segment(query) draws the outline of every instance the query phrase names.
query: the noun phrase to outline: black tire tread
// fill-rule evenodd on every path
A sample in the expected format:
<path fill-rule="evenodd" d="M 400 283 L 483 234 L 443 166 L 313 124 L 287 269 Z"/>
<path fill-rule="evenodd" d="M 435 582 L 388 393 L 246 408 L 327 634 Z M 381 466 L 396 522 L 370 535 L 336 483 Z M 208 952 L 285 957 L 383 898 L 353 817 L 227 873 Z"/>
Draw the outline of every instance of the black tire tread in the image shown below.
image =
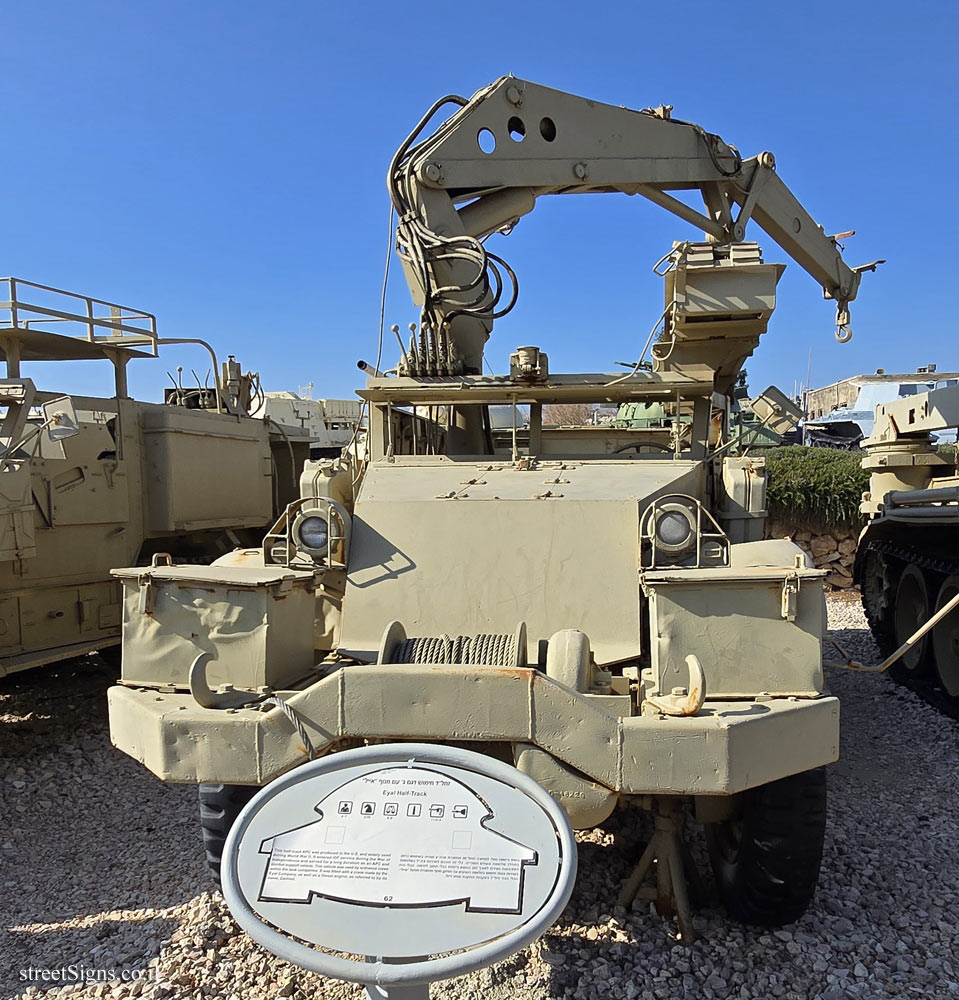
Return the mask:
<path fill-rule="evenodd" d="M 255 786 L 250 786 L 215 784 L 200 784 L 198 788 L 199 811 L 201 835 L 208 867 L 217 886 L 221 886 L 221 868 L 224 846 L 230 830 L 237 817 L 247 803 L 258 790 Z"/>
<path fill-rule="evenodd" d="M 826 779 L 824 767 L 787 777 L 747 791 L 743 807 L 743 833 L 736 860 L 732 863 L 720 856 L 714 839 L 710 837 L 710 852 L 724 905 L 733 918 L 743 923 L 767 927 L 780 927 L 800 919 L 812 901 L 819 875 L 825 833 L 826 811 Z"/>

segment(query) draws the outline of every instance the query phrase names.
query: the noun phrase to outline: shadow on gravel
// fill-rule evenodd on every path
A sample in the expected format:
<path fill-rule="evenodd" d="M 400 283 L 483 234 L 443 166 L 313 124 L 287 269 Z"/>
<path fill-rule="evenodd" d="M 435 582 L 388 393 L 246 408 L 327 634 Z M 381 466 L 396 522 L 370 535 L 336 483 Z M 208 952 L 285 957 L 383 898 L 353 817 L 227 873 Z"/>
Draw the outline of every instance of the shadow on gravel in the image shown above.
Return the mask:
<path fill-rule="evenodd" d="M 0 679 L 0 759 L 30 758 L 40 752 L 51 749 L 64 742 L 71 742 L 81 734 L 99 735 L 107 729 L 106 690 L 119 676 L 118 670 L 94 654 L 13 674 Z"/>
<path fill-rule="evenodd" d="M 913 672 L 906 670 L 898 670 L 892 675 L 898 684 L 918 695 L 921 699 L 934 708 L 941 714 L 954 720 L 959 720 L 959 699 L 953 699 L 945 692 L 939 683 L 934 671 L 928 668 L 923 671 Z"/>
<path fill-rule="evenodd" d="M 843 628 L 839 629 L 830 629 L 826 634 L 826 640 L 834 640 L 849 653 L 851 657 L 867 664 L 872 664 L 878 661 L 880 657 L 878 650 L 869 633 L 857 628 Z M 827 643 L 824 655 L 826 659 L 836 659 L 834 648 Z"/>
<path fill-rule="evenodd" d="M 942 688 L 933 668 L 928 663 L 912 672 L 897 663 L 888 671 L 889 675 L 897 684 L 914 693 L 944 716 L 959 720 L 959 699 L 953 699 Z M 833 639 L 854 659 L 868 666 L 875 665 L 882 661 L 882 656 L 869 632 L 863 629 L 844 628 L 830 630 L 827 634 L 827 639 Z M 838 652 L 834 647 L 827 645 L 824 651 L 824 659 L 839 659 Z M 854 671 L 843 671 L 854 676 Z"/>
<path fill-rule="evenodd" d="M 20 979 L 19 970 L 31 966 L 53 968 L 84 962 L 91 967 L 117 966 L 144 967 L 177 922 L 156 912 L 181 905 L 209 887 L 199 835 L 195 789 L 164 784 L 109 743 L 105 691 L 116 679 L 117 671 L 95 655 L 0 678 L 0 926 L 8 932 L 0 945 L 0 995 L 15 995 L 32 984 Z M 76 926 L 82 919 L 104 914 L 92 927 Z M 44 990 L 57 984 L 36 982 Z M 38 925 L 31 931 L 11 930 Z"/>
<path fill-rule="evenodd" d="M 145 975 L 150 961 L 154 958 L 162 942 L 170 938 L 179 923 L 174 919 L 159 917 L 135 920 L 105 920 L 93 926 L 78 928 L 59 928 L 47 930 L 9 930 L 0 951 L 7 959 L 2 978 L 9 978 L 10 993 L 4 992 L 3 996 L 12 996 L 34 985 L 42 994 L 71 983 L 103 981 L 95 978 L 98 972 L 102 978 L 106 971 L 116 972 L 115 979 L 122 975 L 132 981 Z M 56 971 L 58 978 L 43 981 L 42 969 Z M 41 964 L 34 961 L 41 953 L 44 957 Z M 55 964 L 51 963 L 50 956 L 55 956 Z"/>
<path fill-rule="evenodd" d="M 676 939 L 676 921 L 659 917 L 645 899 L 628 912 L 616 907 L 617 895 L 645 849 L 653 828 L 651 817 L 632 803 L 620 805 L 601 829 L 588 832 L 578 845 L 579 870 L 573 896 L 560 922 L 539 941 L 544 960 L 551 968 L 545 997 L 565 998 L 578 987 L 587 989 L 587 996 L 605 996 L 607 975 L 619 976 L 631 966 L 642 967 L 654 955 L 667 955 L 677 947 L 687 959 L 700 947 L 708 950 L 715 932 L 706 932 L 706 922 L 714 923 L 718 916 L 717 901 L 702 830 L 691 822 L 687 825 L 686 839 L 702 880 L 703 895 L 697 898 L 690 887 L 694 923 L 704 936 L 687 951 Z M 640 990 L 652 989 L 653 980 L 637 970 L 633 981 Z M 507 968 L 510 975 L 522 966 Z M 654 885 L 654 873 L 645 884 Z"/>

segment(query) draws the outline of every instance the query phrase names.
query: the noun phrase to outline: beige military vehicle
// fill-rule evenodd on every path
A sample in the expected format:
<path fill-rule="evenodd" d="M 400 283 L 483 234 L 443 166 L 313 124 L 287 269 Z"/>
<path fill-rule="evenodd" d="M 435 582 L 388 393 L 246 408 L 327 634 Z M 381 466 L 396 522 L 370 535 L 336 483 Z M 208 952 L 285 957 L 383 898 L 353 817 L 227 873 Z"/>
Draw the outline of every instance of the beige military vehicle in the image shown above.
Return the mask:
<path fill-rule="evenodd" d="M 164 781 L 199 783 L 208 857 L 216 870 L 226 830 L 251 789 L 318 755 L 366 742 L 411 739 L 480 746 L 505 757 L 550 790 L 579 829 L 600 824 L 627 798 L 655 814 L 655 835 L 621 898 L 628 903 L 656 859 L 660 910 L 678 913 L 683 936 L 691 934 L 681 835 L 687 813 L 707 828 L 719 888 L 730 911 L 743 921 L 774 926 L 797 919 L 814 896 L 827 808 L 824 766 L 838 758 L 840 705 L 825 689 L 821 660 L 824 608 L 822 576 L 789 541 L 764 541 L 765 460 L 733 452 L 730 423 L 732 387 L 770 322 L 783 265 L 766 261 L 744 230 L 752 218 L 815 278 L 838 306 L 839 339 L 848 339 L 848 307 L 861 278 L 777 176 L 770 152 L 746 160 L 717 136 L 671 118 L 668 107 L 639 112 L 596 103 L 507 76 L 469 99 L 449 98 L 434 105 L 394 156 L 387 179 L 399 223 L 397 248 L 422 321 L 391 371 L 370 377 L 360 395 L 369 405 L 368 462 L 317 465 L 259 550 L 237 552 L 210 565 L 118 570 L 125 587 L 123 678 L 109 694 L 112 740 Z M 702 229 L 706 241 L 676 243 L 657 265 L 665 284 L 665 306 L 634 366 L 626 372 L 555 373 L 540 346 L 517 347 L 502 374 L 484 374 L 484 344 L 517 295 L 512 270 L 484 241 L 511 229 L 544 195 L 616 191 L 645 197 Z M 569 403 L 614 407 L 638 400 L 662 405 L 664 420 L 651 427 L 547 426 L 542 409 Z M 426 138 L 425 125 L 448 102 L 458 107 Z M 495 436 L 489 413 L 495 406 L 513 414 Z M 675 196 L 686 190 L 703 195 L 701 211 Z"/>
<path fill-rule="evenodd" d="M 310 446 L 307 433 L 249 417 L 258 392 L 256 376 L 244 375 L 232 356 L 220 372 L 213 351 L 201 341 L 159 338 L 153 314 L 13 278 L 0 280 L 0 355 L 6 364 L 6 378 L 1 380 L 0 479 L 0 675 L 118 644 L 121 630 L 121 585 L 109 575 L 112 566 L 169 559 L 207 561 L 245 541 L 257 539 L 298 491 L 298 478 Z M 144 403 L 128 397 L 126 374 L 129 361 L 157 356 L 159 345 L 195 343 L 210 352 L 215 385 L 184 386 L 181 378 L 166 392 L 166 403 Z M 108 399 L 44 391 L 21 372 L 21 361 L 111 361 L 115 371 L 115 395 Z"/>
<path fill-rule="evenodd" d="M 276 423 L 301 428 L 308 433 L 310 440 L 310 458 L 314 459 L 338 457 L 343 449 L 355 444 L 362 435 L 362 403 L 358 400 L 328 399 L 315 399 L 288 391 L 266 391 L 251 414 L 255 417 L 267 418 Z"/>
<path fill-rule="evenodd" d="M 871 630 L 883 655 L 893 656 L 896 649 L 902 656 L 894 668 L 898 680 L 920 681 L 932 671 L 946 697 L 959 709 L 959 610 L 950 610 L 959 592 L 959 483 L 954 450 L 938 451 L 935 442 L 936 432 L 959 427 L 959 386 L 948 386 L 878 405 L 873 433 L 865 440 L 863 465 L 872 475 L 860 509 L 869 519 L 860 537 L 854 570 Z M 937 618 L 930 629 L 910 643 L 911 636 Z"/>

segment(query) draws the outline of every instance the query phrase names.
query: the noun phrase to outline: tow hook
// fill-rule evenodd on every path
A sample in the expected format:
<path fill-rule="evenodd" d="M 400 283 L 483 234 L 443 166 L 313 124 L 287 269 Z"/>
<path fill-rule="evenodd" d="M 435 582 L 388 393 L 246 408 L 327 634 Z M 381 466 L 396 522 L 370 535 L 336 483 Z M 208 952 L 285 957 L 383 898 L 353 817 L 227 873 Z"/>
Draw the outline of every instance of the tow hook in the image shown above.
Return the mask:
<path fill-rule="evenodd" d="M 218 690 L 211 689 L 206 679 L 206 666 L 212 658 L 209 652 L 201 652 L 194 660 L 189 671 L 189 684 L 191 695 L 201 707 L 209 709 L 223 709 L 238 708 L 261 700 L 264 695 L 247 691 L 239 690 L 228 684 L 220 686 Z"/>
<path fill-rule="evenodd" d="M 670 716 L 696 716 L 701 709 L 705 699 L 706 685 L 704 673 L 701 663 L 695 655 L 689 654 L 685 658 L 689 673 L 689 683 L 687 688 L 673 688 L 671 694 L 648 697 L 644 700 L 642 708 L 644 715 L 664 714 Z"/>

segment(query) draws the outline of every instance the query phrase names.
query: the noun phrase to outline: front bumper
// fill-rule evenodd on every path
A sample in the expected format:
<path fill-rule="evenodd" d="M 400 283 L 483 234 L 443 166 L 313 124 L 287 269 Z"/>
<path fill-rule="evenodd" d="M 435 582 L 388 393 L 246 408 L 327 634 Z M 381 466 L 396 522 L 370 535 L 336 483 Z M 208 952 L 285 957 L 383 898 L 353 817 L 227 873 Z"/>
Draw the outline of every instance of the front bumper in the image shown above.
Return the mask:
<path fill-rule="evenodd" d="M 839 745 L 839 704 L 836 698 L 707 701 L 696 717 L 616 716 L 601 699 L 577 693 L 534 669 L 383 664 L 340 668 L 302 690 L 278 693 L 295 711 L 319 755 L 350 739 L 531 743 L 609 790 L 624 794 L 729 795 L 837 760 Z M 166 782 L 263 784 L 309 758 L 293 725 L 280 708 L 202 709 L 190 695 L 114 686 L 109 691 L 111 741 Z"/>

